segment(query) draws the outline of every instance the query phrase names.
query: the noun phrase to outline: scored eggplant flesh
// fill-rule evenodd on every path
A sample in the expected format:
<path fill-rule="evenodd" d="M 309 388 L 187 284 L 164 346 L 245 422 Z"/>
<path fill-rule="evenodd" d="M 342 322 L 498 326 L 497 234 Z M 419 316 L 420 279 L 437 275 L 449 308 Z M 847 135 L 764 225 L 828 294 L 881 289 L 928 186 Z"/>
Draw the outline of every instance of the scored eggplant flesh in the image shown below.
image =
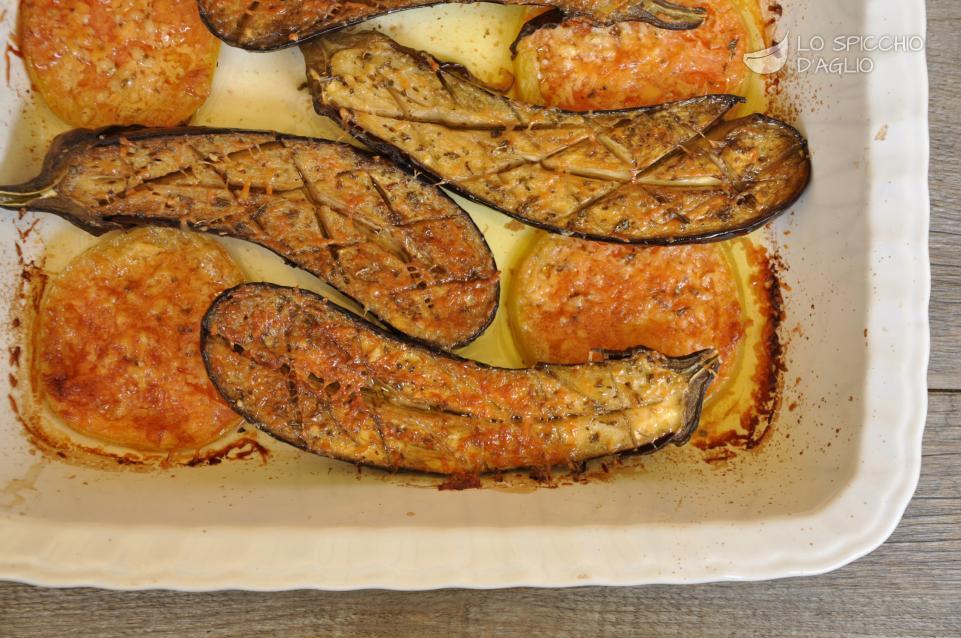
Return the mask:
<path fill-rule="evenodd" d="M 361 2 L 347 2 L 340 0 L 198 0 L 200 16 L 214 34 L 229 45 L 246 49 L 264 51 L 280 49 L 302 43 L 326 33 L 344 28 L 375 17 L 407 9 L 444 4 L 444 0 L 365 0 Z M 700 27 L 707 15 L 703 8 L 687 6 L 663 0 L 491 0 L 500 4 L 542 5 L 556 8 L 569 16 L 579 16 L 604 25 L 624 21 L 643 21 L 663 29 L 684 30 Z"/>
<path fill-rule="evenodd" d="M 426 54 L 402 47 L 382 34 L 369 32 L 354 34 L 335 34 L 302 47 L 316 110 L 339 121 L 359 140 L 464 196 L 493 207 L 524 222 L 549 231 L 603 241 L 663 245 L 721 240 L 749 232 L 772 220 L 797 200 L 810 179 L 810 161 L 806 140 L 790 125 L 759 114 L 726 123 L 721 118 L 742 99 L 728 95 L 711 95 L 654 107 L 586 113 L 573 113 L 518 103 L 485 89 L 459 68 L 441 65 Z"/>
<path fill-rule="evenodd" d="M 222 294 L 213 303 L 202 324 L 202 352 L 210 378 L 228 403 L 250 422 L 275 437 L 313 453 L 362 464 L 443 474 L 473 474 L 524 467 L 546 468 L 628 451 L 653 451 L 669 443 L 684 444 L 697 426 L 704 394 L 717 369 L 717 355 L 712 349 L 674 359 L 644 348 L 611 356 L 600 362 L 573 366 L 546 365 L 525 369 L 494 368 L 395 338 L 310 292 L 263 283 L 241 285 Z"/>
<path fill-rule="evenodd" d="M 57 213 L 93 234 L 130 226 L 152 224 L 173 225 L 251 241 L 274 251 L 292 265 L 312 273 L 357 302 L 369 313 L 400 332 L 437 347 L 454 348 L 473 340 L 491 323 L 499 299 L 499 276 L 489 247 L 469 216 L 438 189 L 406 174 L 387 162 L 345 144 L 273 133 L 193 128 L 131 130 L 98 134 L 81 130 L 61 135 L 49 150 L 41 176 L 20 186 L 0 186 L 0 207 Z"/>

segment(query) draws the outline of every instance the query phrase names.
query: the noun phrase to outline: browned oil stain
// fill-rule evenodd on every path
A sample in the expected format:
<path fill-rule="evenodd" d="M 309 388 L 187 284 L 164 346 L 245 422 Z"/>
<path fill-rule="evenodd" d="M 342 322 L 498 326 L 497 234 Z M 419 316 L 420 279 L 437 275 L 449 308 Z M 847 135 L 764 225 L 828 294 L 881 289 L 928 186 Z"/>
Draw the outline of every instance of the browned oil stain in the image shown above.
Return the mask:
<path fill-rule="evenodd" d="M 0 509 L 9 511 L 17 509 L 26 503 L 26 492 L 37 492 L 36 483 L 47 464 L 47 459 L 40 459 L 32 464 L 24 473 L 22 477 L 8 480 L 0 489 Z"/>
<path fill-rule="evenodd" d="M 262 463 L 266 463 L 270 456 L 270 451 L 255 438 L 245 437 L 231 442 L 221 448 L 195 455 L 192 459 L 182 464 L 191 467 L 206 465 L 216 465 L 226 460 L 247 460 L 256 454 L 260 459 Z"/>
<path fill-rule="evenodd" d="M 20 242 L 25 242 L 30 236 L 36 228 L 40 221 L 40 219 L 36 218 L 25 228 L 17 227 L 17 231 Z"/>
<path fill-rule="evenodd" d="M 11 85 L 11 54 L 18 58 L 23 58 L 22 52 L 15 43 L 15 35 L 11 33 L 10 38 L 6 44 L 4 53 L 5 67 L 5 77 L 6 85 L 9 89 Z"/>
<path fill-rule="evenodd" d="M 475 474 L 453 474 L 437 486 L 439 490 L 444 491 L 452 490 L 457 491 L 468 489 L 475 489 L 483 487 L 479 476 Z"/>

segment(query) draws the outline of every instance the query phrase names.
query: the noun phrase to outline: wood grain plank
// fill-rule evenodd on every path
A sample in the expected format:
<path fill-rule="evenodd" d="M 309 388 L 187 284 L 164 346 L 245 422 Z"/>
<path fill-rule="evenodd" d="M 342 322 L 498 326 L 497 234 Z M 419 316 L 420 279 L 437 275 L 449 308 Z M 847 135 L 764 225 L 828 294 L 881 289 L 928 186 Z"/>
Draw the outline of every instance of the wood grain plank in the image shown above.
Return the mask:
<path fill-rule="evenodd" d="M 870 556 L 826 576 L 761 583 L 723 584 L 685 587 L 591 588 L 561 590 L 447 591 L 404 593 L 377 591 L 338 593 L 299 591 L 271 594 L 236 592 L 193 594 L 166 592 L 117 593 L 90 589 L 50 590 L 11 584 L 0 585 L 0 634 L 25 638 L 74 634 L 104 636 L 251 636 L 497 636 L 524 635 L 530 637 L 567 635 L 628 636 L 944 636 L 961 635 L 961 465 L 956 461 L 961 450 L 961 393 L 933 393 L 925 441 L 924 467 L 917 495 L 892 539 Z"/>
<path fill-rule="evenodd" d="M 932 270 L 932 293 L 931 311 L 932 353 L 929 371 L 929 386 L 935 389 L 961 389 L 961 267 L 961 151 L 961 120 L 958 116 L 958 109 L 961 104 L 961 31 L 961 4 L 955 0 L 928 0 L 929 28 L 927 47 L 931 93 L 930 115 L 931 147 L 930 179 L 932 214 L 931 250 Z"/>

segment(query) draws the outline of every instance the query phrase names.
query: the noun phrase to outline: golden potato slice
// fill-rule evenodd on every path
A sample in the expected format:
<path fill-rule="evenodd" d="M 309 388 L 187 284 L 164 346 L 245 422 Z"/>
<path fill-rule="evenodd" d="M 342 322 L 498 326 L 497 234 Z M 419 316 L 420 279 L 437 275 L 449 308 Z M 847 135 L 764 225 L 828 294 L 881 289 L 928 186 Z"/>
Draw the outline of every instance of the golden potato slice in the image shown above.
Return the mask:
<path fill-rule="evenodd" d="M 605 26 L 578 19 L 566 21 L 555 27 L 540 29 L 520 39 L 516 46 L 515 71 L 519 96 L 522 100 L 575 111 L 599 110 L 646 106 L 715 93 L 741 94 L 748 70 L 741 60 L 749 45 L 749 32 L 738 6 L 731 0 L 699 0 L 696 4 L 707 10 L 707 17 L 699 28 L 688 30 L 666 30 L 641 22 L 626 22 Z"/>
<path fill-rule="evenodd" d="M 239 420 L 209 381 L 200 354 L 200 321 L 211 302 L 218 293 L 243 281 L 242 271 L 214 240 L 201 235 L 163 228 L 145 228 L 109 235 L 74 260 L 48 282 L 39 311 L 34 338 L 34 377 L 40 392 L 66 424 L 77 431 L 97 439 L 141 451 L 179 451 L 197 449 L 213 441 Z"/>
<path fill-rule="evenodd" d="M 683 356 L 709 347 L 718 351 L 722 365 L 709 392 L 723 387 L 735 368 L 738 345 L 744 333 L 743 313 L 736 279 L 724 251 L 716 245 L 693 245 L 670 247 L 633 247 L 547 235 L 540 238 L 518 267 L 509 297 L 512 330 L 526 362 L 578 363 L 590 360 L 592 350 L 619 351 L 642 345 L 672 356 Z"/>
<path fill-rule="evenodd" d="M 83 127 L 118 125 L 172 126 L 187 121 L 209 95 L 220 43 L 201 23 L 195 0 L 21 0 L 19 19 L 21 46 L 27 69 L 33 83 L 56 114 L 70 124 Z"/>

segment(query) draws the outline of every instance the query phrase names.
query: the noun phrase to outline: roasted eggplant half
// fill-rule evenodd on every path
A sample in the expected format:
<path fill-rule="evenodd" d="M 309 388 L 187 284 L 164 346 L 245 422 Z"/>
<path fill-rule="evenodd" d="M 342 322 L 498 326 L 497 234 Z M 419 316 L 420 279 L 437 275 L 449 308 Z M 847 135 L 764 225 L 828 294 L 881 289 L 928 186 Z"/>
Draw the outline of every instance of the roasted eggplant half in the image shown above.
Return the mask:
<path fill-rule="evenodd" d="M 335 0 L 197 0 L 201 17 L 215 35 L 231 46 L 260 51 L 275 50 L 305 42 L 320 35 L 350 26 L 381 15 L 414 8 L 442 4 L 444 0 L 367 0 L 360 2 Z M 580 16 L 600 24 L 611 24 L 623 21 L 644 21 L 660 28 L 677 30 L 698 28 L 707 14 L 702 8 L 679 5 L 667 0 L 533 0 L 493 0 L 501 4 L 529 4 L 553 7 L 570 16 Z"/>
<path fill-rule="evenodd" d="M 58 214 L 94 234 L 124 227 L 149 224 L 172 225 L 252 241 L 277 253 L 292 265 L 312 273 L 352 299 L 367 312 L 398 331 L 436 347 L 453 348 L 469 342 L 484 331 L 497 309 L 500 281 L 490 249 L 469 216 L 437 188 L 412 177 L 383 160 L 344 144 L 274 133 L 184 128 L 127 130 L 122 132 L 73 131 L 58 138 L 48 153 L 41 176 L 23 185 L 0 187 L 0 206 L 13 209 L 24 208 Z"/>
<path fill-rule="evenodd" d="M 355 137 L 413 171 L 420 172 L 458 193 L 548 231 L 602 241 L 663 245 L 721 240 L 750 232 L 772 220 L 797 200 L 810 180 L 810 161 L 806 140 L 785 122 L 758 114 L 728 122 L 721 119 L 741 99 L 731 95 L 711 95 L 654 107 L 577 114 L 518 103 L 485 89 L 458 67 L 444 66 L 426 54 L 406 49 L 380 33 L 334 34 L 303 47 L 316 111 L 339 120 Z"/>
<path fill-rule="evenodd" d="M 228 403 L 247 420 L 278 439 L 320 455 L 373 466 L 447 474 L 473 474 L 524 467 L 546 468 L 628 451 L 652 451 L 669 443 L 684 444 L 697 426 L 704 394 L 717 369 L 717 356 L 712 349 L 675 359 L 644 349 L 613 355 L 601 362 L 573 366 L 545 365 L 527 369 L 499 369 L 413 344 L 386 333 L 311 292 L 261 283 L 242 285 L 223 293 L 213 303 L 202 324 L 201 347 L 209 376 Z"/>

